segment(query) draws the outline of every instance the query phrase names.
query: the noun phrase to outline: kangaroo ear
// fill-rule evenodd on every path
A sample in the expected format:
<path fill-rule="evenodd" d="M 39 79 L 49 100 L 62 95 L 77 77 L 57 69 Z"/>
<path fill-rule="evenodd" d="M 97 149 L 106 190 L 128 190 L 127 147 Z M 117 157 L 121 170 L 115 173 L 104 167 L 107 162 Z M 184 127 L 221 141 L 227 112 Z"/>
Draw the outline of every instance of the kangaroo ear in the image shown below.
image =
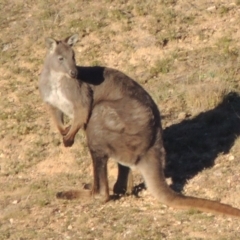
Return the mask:
<path fill-rule="evenodd" d="M 65 41 L 68 45 L 72 47 L 75 43 L 76 44 L 79 38 L 78 34 L 75 34 L 71 36 L 66 38 Z"/>
<path fill-rule="evenodd" d="M 46 46 L 50 51 L 54 51 L 58 43 L 55 39 L 50 38 L 46 38 L 45 40 Z"/>

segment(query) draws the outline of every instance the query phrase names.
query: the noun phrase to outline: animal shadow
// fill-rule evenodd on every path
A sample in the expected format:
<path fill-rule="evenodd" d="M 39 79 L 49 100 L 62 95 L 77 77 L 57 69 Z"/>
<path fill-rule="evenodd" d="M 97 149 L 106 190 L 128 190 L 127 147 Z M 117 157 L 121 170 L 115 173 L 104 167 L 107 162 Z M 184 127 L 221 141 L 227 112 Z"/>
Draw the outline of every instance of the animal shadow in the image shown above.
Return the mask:
<path fill-rule="evenodd" d="M 240 134 L 240 95 L 234 91 L 225 96 L 220 104 L 213 109 L 202 113 L 191 119 L 185 120 L 179 123 L 166 128 L 163 133 L 164 146 L 166 150 L 166 160 L 165 177 L 172 177 L 172 188 L 177 191 L 181 191 L 188 180 L 194 177 L 199 172 L 206 168 L 212 167 L 217 156 L 222 153 L 225 154 L 229 152 L 235 141 Z"/>

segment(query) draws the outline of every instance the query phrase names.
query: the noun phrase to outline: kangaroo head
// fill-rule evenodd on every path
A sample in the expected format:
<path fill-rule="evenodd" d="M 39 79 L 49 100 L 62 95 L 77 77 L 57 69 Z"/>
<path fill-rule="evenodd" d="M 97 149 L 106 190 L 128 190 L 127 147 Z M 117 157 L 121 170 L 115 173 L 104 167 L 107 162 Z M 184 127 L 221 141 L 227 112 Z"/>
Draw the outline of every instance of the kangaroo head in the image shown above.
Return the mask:
<path fill-rule="evenodd" d="M 79 35 L 75 34 L 63 40 L 59 41 L 56 40 L 51 38 L 47 38 L 46 41 L 46 45 L 48 49 L 49 53 L 48 54 L 48 63 L 50 68 L 55 71 L 61 73 L 67 74 L 72 78 L 76 78 L 77 76 L 77 70 L 75 58 L 75 54 L 72 48 L 72 47 L 78 40 L 78 36 Z"/>

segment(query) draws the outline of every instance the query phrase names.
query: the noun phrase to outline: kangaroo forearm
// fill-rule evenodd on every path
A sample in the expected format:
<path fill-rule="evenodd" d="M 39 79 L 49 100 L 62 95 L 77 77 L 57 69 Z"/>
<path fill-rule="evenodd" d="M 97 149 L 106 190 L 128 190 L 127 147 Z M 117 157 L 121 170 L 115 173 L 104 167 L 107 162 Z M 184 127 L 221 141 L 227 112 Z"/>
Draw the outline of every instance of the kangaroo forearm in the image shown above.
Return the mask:
<path fill-rule="evenodd" d="M 49 110 L 51 114 L 53 120 L 59 131 L 62 135 L 65 135 L 66 133 L 66 129 L 64 125 L 63 114 L 59 109 L 49 104 L 47 104 Z"/>
<path fill-rule="evenodd" d="M 69 130 L 65 136 L 63 138 L 64 145 L 67 147 L 72 146 L 72 145 L 74 142 L 75 135 L 76 135 L 80 128 L 82 128 L 87 121 L 88 117 L 88 109 L 84 109 L 84 110 L 76 112 L 71 126 Z"/>
<path fill-rule="evenodd" d="M 64 137 L 65 140 L 72 139 L 76 138 L 75 137 L 75 136 L 79 130 L 83 125 L 84 124 L 77 124 L 79 125 L 74 125 L 70 126 L 70 128 L 68 132 Z"/>

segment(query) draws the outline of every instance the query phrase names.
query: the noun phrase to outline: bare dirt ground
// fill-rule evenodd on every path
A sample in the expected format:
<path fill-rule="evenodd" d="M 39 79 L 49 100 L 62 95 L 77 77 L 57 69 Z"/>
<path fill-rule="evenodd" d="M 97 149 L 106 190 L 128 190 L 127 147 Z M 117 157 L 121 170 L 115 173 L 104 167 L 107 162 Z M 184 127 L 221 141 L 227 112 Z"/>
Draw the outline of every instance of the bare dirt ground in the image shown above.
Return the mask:
<path fill-rule="evenodd" d="M 64 201 L 55 198 L 56 192 L 72 188 L 82 188 L 83 183 L 92 182 L 92 167 L 83 131 L 79 132 L 74 146 L 68 150 L 62 146 L 61 138 L 51 120 L 39 95 L 37 84 L 45 53 L 44 38 L 50 36 L 59 39 L 75 33 L 80 34 L 81 38 L 75 48 L 78 65 L 99 65 L 117 68 L 138 81 L 152 96 L 161 110 L 164 133 L 164 142 L 167 154 L 166 178 L 169 183 L 174 189 L 188 195 L 217 200 L 240 208 L 240 94 L 240 70 L 239 66 L 240 58 L 240 1 L 172 0 L 112 0 L 86 1 L 68 0 L 12 1 L 0 0 L 0 187 L 0 239 L 24 240 L 31 239 L 158 239 L 240 239 L 240 220 L 233 218 L 197 212 L 192 210 L 186 211 L 168 208 L 156 200 L 145 190 L 140 192 L 139 197 L 124 195 L 121 199 L 103 204 L 97 201 L 86 202 L 78 200 Z M 116 167 L 113 161 L 109 165 L 109 178 L 112 185 L 116 177 Z M 138 173 L 134 171 L 134 181 L 136 186 L 143 181 Z"/>

